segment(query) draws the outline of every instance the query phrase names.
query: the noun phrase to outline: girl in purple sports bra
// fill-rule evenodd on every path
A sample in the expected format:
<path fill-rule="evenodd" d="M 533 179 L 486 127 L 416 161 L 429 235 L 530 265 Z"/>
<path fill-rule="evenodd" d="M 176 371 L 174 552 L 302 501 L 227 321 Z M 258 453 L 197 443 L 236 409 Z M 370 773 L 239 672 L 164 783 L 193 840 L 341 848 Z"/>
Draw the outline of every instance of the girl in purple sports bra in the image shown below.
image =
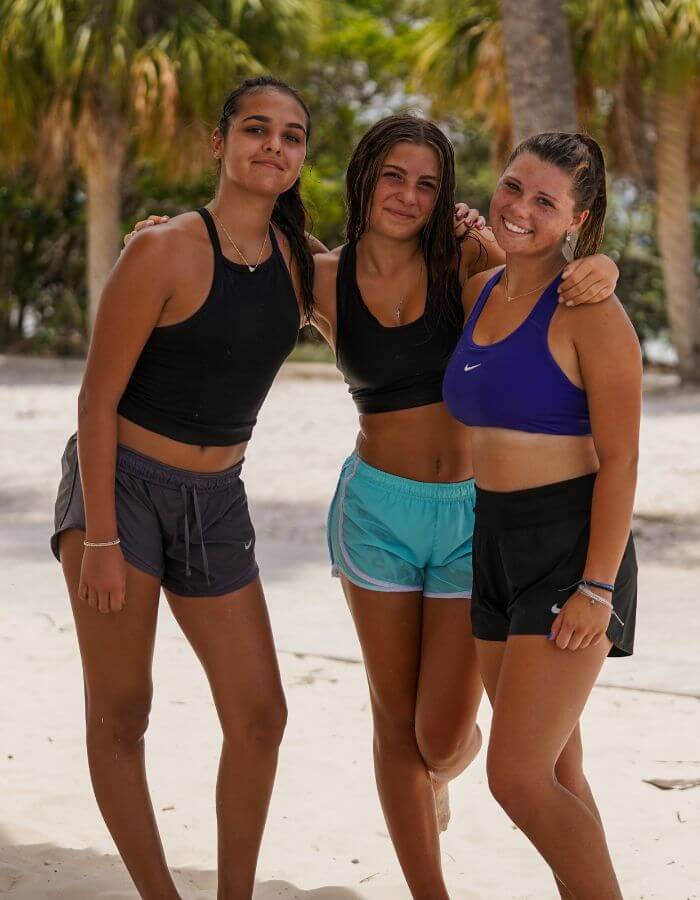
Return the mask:
<path fill-rule="evenodd" d="M 453 416 L 471 428 L 476 491 L 472 625 L 480 671 L 494 709 L 487 763 L 490 790 L 517 826 L 528 836 L 552 869 L 561 897 L 582 900 L 620 900 L 622 895 L 607 847 L 600 815 L 583 772 L 579 718 L 605 658 L 632 654 L 635 622 L 637 565 L 630 530 L 636 478 L 641 396 L 641 353 L 634 331 L 618 299 L 570 310 L 557 304 L 557 288 L 565 262 L 563 246 L 574 243 L 574 257 L 595 253 L 602 237 L 606 207 L 605 166 L 599 146 L 587 135 L 554 133 L 534 136 L 516 147 L 490 205 L 491 226 L 506 256 L 506 266 L 474 276 L 463 291 L 469 319 L 444 376 L 444 399 Z"/>

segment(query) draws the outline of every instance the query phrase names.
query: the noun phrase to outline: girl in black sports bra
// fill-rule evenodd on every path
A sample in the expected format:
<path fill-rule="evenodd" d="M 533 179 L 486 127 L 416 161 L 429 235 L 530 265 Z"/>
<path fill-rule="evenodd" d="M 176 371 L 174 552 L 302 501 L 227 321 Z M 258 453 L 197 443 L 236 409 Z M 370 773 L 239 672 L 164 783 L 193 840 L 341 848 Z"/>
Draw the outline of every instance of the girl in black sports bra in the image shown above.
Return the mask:
<path fill-rule="evenodd" d="M 78 435 L 66 447 L 52 546 L 62 564 L 71 599 L 84 670 L 88 755 L 93 786 L 103 817 L 142 898 L 172 900 L 180 897 L 166 864 L 147 787 L 144 763 L 144 740 L 151 700 L 151 664 L 160 589 L 206 670 L 224 735 L 217 787 L 219 897 L 252 897 L 257 858 L 286 717 L 285 702 L 255 556 L 255 539 L 240 473 L 243 457 L 259 409 L 282 362 L 295 345 L 300 324 L 312 314 L 312 267 L 298 182 L 310 129 L 309 111 L 295 90 L 273 78 L 247 80 L 228 97 L 211 145 L 220 170 L 216 195 L 206 208 L 187 213 L 131 242 L 103 289 L 78 406 Z"/>

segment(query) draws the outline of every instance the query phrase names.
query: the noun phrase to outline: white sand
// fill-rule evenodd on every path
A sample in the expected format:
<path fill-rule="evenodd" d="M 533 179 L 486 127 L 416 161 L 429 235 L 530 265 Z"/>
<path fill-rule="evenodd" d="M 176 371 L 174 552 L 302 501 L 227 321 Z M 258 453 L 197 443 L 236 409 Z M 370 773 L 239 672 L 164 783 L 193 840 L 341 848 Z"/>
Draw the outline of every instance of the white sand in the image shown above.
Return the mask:
<path fill-rule="evenodd" d="M 398 898 L 408 896 L 380 814 L 373 781 L 368 698 L 356 639 L 337 581 L 329 578 L 324 532 L 325 514 L 340 463 L 353 444 L 355 419 L 343 385 L 334 378 L 298 378 L 290 368 L 270 393 L 244 471 L 258 534 L 259 555 L 291 713 L 260 862 L 256 898 Z M 61 449 L 74 425 L 79 366 L 0 360 L 0 550 L 3 593 L 0 608 L 0 894 L 19 899 L 119 900 L 136 896 L 99 815 L 89 783 L 83 741 L 81 672 L 71 617 L 60 570 L 47 549 Z M 700 570 L 700 394 L 668 391 L 646 398 L 636 525 L 641 574 L 637 653 L 632 660 L 609 660 L 583 721 L 588 773 L 601 807 L 627 899 L 684 900 L 700 897 L 700 789 L 662 792 L 642 779 L 700 777 L 700 622 L 697 581 Z M 149 776 L 167 852 L 186 900 L 216 897 L 213 788 L 220 737 L 203 674 L 163 603 L 154 671 L 156 697 L 148 739 Z M 514 829 L 487 792 L 483 754 L 452 788 L 453 821 L 443 841 L 446 876 L 454 898 L 475 900 L 538 900 L 555 896 L 545 868 L 523 836 Z M 486 704 L 480 718 L 488 729 Z"/>

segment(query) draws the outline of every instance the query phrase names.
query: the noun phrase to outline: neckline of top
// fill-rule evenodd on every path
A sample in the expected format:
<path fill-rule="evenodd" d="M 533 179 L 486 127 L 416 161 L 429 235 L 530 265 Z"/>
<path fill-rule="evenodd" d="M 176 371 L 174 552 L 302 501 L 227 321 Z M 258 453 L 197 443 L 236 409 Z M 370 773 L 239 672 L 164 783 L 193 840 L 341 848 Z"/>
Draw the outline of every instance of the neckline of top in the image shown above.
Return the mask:
<path fill-rule="evenodd" d="M 428 299 L 426 295 L 425 301 L 421 315 L 415 319 L 408 322 L 397 325 L 386 325 L 379 320 L 367 305 L 363 297 L 357 278 L 356 264 L 357 256 L 357 249 L 356 245 L 346 244 L 348 255 L 348 263 L 352 289 L 356 295 L 360 306 L 375 325 L 385 331 L 394 332 L 398 332 L 409 329 L 417 325 L 422 324 L 426 316 Z"/>

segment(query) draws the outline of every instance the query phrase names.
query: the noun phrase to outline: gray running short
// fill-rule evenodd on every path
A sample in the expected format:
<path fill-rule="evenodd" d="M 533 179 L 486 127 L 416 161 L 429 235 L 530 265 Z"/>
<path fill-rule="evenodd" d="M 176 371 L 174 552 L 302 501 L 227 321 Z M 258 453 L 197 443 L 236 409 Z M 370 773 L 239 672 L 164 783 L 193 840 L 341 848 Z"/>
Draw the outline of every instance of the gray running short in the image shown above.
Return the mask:
<path fill-rule="evenodd" d="M 242 462 L 225 471 L 213 473 L 198 473 L 169 466 L 120 445 L 117 454 L 115 490 L 118 533 L 125 560 L 140 570 L 156 576 L 167 590 L 182 596 L 219 596 L 238 590 L 256 578 L 259 570 L 255 558 L 255 535 L 249 514 L 244 485 L 240 477 Z M 62 460 L 62 474 L 55 507 L 55 525 L 51 543 L 52 552 L 59 559 L 59 535 L 70 528 L 85 530 L 85 514 L 77 451 L 77 434 L 69 439 Z"/>

